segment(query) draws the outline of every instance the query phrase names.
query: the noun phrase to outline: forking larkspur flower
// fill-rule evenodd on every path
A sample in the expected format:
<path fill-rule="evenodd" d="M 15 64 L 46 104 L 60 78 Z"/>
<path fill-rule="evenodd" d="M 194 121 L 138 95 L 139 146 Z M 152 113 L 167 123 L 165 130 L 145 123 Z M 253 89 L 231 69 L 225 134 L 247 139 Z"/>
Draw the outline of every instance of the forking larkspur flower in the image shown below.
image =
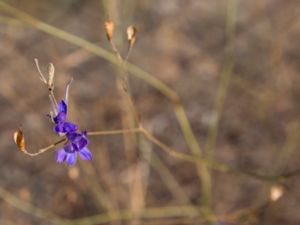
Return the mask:
<path fill-rule="evenodd" d="M 69 165 L 75 165 L 77 158 L 77 153 L 82 160 L 92 160 L 92 154 L 87 147 L 89 143 L 86 131 L 82 132 L 77 132 L 78 126 L 68 121 L 67 120 L 68 104 L 67 106 L 68 98 L 68 92 L 71 82 L 67 85 L 66 90 L 65 99 L 61 101 L 57 104 L 57 108 L 54 107 L 54 117 L 52 112 L 50 117 L 55 124 L 53 131 L 60 136 L 65 135 L 67 139 L 67 143 L 65 144 L 63 148 L 59 149 L 56 153 L 56 159 L 57 163 L 61 163 L 65 162 Z M 52 103 L 53 107 L 55 104 L 53 101 Z"/>
<path fill-rule="evenodd" d="M 63 148 L 57 151 L 56 156 L 56 161 L 59 163 L 63 163 L 64 161 L 69 165 L 74 165 L 76 162 L 77 158 L 77 154 L 79 154 L 80 158 L 83 160 L 90 160 L 92 159 L 92 155 L 88 148 L 87 147 L 89 143 L 86 132 L 85 131 L 81 133 L 74 132 L 66 134 L 68 141 Z"/>

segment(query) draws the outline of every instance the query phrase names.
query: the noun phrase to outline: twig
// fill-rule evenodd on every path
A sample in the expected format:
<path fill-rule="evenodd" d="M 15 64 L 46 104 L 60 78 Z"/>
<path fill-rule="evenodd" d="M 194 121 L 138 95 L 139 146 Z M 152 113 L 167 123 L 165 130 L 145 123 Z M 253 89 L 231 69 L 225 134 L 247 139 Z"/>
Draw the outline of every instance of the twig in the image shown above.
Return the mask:
<path fill-rule="evenodd" d="M 145 195 L 147 187 L 147 180 L 142 181 L 142 165 L 144 165 L 144 169 L 150 165 L 143 161 L 135 162 L 138 154 L 136 151 L 137 148 L 145 155 L 147 151 L 142 143 L 143 139 L 139 134 L 132 134 L 132 136 L 123 136 L 124 142 L 124 148 L 126 155 L 127 162 L 129 167 L 132 168 L 128 178 L 132 181 L 129 184 L 129 205 L 130 209 L 134 212 L 138 212 L 142 210 L 145 206 Z M 125 61 L 124 59 L 118 50 L 113 40 L 113 27 L 114 25 L 112 21 L 104 23 L 106 24 L 106 31 L 108 39 L 113 50 L 120 63 L 120 67 L 119 76 L 116 81 L 117 87 L 119 92 L 121 96 L 121 108 L 124 109 L 124 113 L 121 114 L 121 119 L 123 128 L 130 128 L 135 127 L 140 125 L 140 121 L 130 92 L 128 80 L 128 73 L 125 67 L 126 67 L 127 60 L 129 55 L 127 54 Z M 139 224 L 139 218 L 134 218 L 131 224 Z M 144 174 L 148 174 L 146 171 Z M 149 153 L 151 154 L 151 150 Z"/>
<path fill-rule="evenodd" d="M 140 128 L 134 128 L 132 129 L 124 129 L 108 131 L 90 131 L 86 133 L 90 136 L 97 136 L 112 135 L 125 134 L 136 133 L 140 132 Z"/>
<path fill-rule="evenodd" d="M 123 88 L 121 94 L 123 94 L 125 107 L 130 109 L 126 112 L 130 115 L 127 116 L 131 117 L 131 121 L 134 121 L 133 126 L 137 125 L 142 127 L 140 118 L 131 96 L 130 91 L 128 80 L 128 71 L 126 70 L 126 66 L 128 62 L 129 57 L 134 45 L 134 40 L 131 38 L 136 38 L 136 28 L 132 26 L 127 28 L 128 42 L 129 40 L 127 52 L 125 58 L 123 58 L 118 50 L 115 45 L 112 36 L 108 39 L 110 43 L 112 48 L 120 62 L 122 66 L 121 70 L 124 74 L 121 77 L 120 81 Z M 145 150 L 146 144 L 144 140 L 140 136 L 136 135 L 135 139 L 137 140 L 138 147 L 145 157 L 145 158 L 149 163 L 158 173 L 161 177 L 163 181 L 173 195 L 175 199 L 178 199 L 180 203 L 185 203 L 185 204 L 190 202 L 185 192 L 175 178 L 169 169 L 164 164 L 156 154 L 155 152 L 151 151 L 151 156 L 150 158 L 146 156 L 147 150 Z M 129 28 L 134 29 L 134 34 L 128 35 Z M 150 134 L 149 132 L 146 133 Z M 108 32 L 108 30 L 105 31 Z"/>
<path fill-rule="evenodd" d="M 123 129 L 118 130 L 104 131 L 96 131 L 86 132 L 90 136 L 100 136 L 115 135 L 135 133 L 142 133 L 145 137 L 147 139 L 159 147 L 171 156 L 186 161 L 193 163 L 200 163 L 204 164 L 208 167 L 217 171 L 228 173 L 233 173 L 242 175 L 246 175 L 253 178 L 264 181 L 278 182 L 282 182 L 289 178 L 300 175 L 300 169 L 298 169 L 278 175 L 269 175 L 259 174 L 255 172 L 246 170 L 239 168 L 234 168 L 228 165 L 214 161 L 196 158 L 179 150 L 177 150 L 168 146 L 159 140 L 143 127 L 129 129 L 121 130 Z M 63 139 L 59 140 L 53 144 L 39 150 L 35 153 L 31 153 L 26 151 L 25 154 L 31 156 L 36 156 L 41 154 L 66 141 L 64 137 Z"/>
<path fill-rule="evenodd" d="M 87 132 L 90 136 L 90 133 L 95 136 L 100 135 L 109 135 L 129 133 L 135 133 L 140 132 L 144 135 L 146 139 L 155 144 L 171 156 L 186 161 L 194 163 L 201 163 L 212 169 L 222 172 L 238 174 L 242 175 L 246 175 L 255 179 L 263 181 L 278 182 L 282 182 L 291 177 L 300 175 L 300 169 L 298 169 L 278 175 L 266 175 L 243 169 L 231 167 L 225 164 L 217 162 L 211 160 L 199 159 L 175 149 L 168 146 L 159 140 L 143 127 L 139 128 L 130 129 L 126 130 L 104 131 Z"/>
<path fill-rule="evenodd" d="M 46 152 L 47 151 L 62 143 L 66 141 L 66 138 L 64 138 L 56 142 L 55 143 L 48 146 L 44 148 L 40 149 L 36 152 L 35 153 L 31 153 L 26 150 L 23 151 L 23 153 L 29 156 L 34 157 Z"/>

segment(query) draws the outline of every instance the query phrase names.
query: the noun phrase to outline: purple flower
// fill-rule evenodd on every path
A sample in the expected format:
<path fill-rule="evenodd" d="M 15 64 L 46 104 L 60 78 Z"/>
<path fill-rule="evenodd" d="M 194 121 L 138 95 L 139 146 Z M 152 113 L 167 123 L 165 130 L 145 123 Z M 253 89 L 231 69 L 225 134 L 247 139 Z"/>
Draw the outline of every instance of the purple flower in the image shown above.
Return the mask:
<path fill-rule="evenodd" d="M 74 165 L 76 162 L 77 158 L 77 154 L 79 154 L 80 158 L 83 160 L 91 160 L 92 158 L 92 154 L 87 147 L 89 143 L 89 141 L 87 137 L 87 133 L 85 131 L 81 133 L 72 132 L 74 133 L 67 133 L 67 137 L 68 141 L 66 145 L 61 149 L 57 151 L 56 155 L 56 159 L 57 163 L 61 163 L 65 162 L 69 165 Z"/>
<path fill-rule="evenodd" d="M 78 153 L 82 160 L 92 160 L 92 154 L 87 147 L 89 143 L 88 137 L 87 136 L 87 132 L 85 131 L 81 133 L 77 132 L 78 126 L 68 121 L 67 118 L 68 104 L 67 106 L 68 98 L 69 87 L 72 81 L 72 79 L 68 84 L 66 88 L 65 99 L 61 101 L 55 107 L 55 100 L 51 99 L 52 106 L 54 111 L 50 116 L 50 117 L 55 124 L 53 131 L 60 136 L 65 134 L 67 141 L 63 148 L 59 149 L 56 153 L 56 159 L 57 163 L 61 163 L 65 162 L 69 165 L 74 165 L 76 162 Z"/>
<path fill-rule="evenodd" d="M 57 111 L 56 115 L 53 119 L 56 124 L 63 122 L 65 122 L 67 117 L 67 104 L 63 99 L 62 101 L 58 103 L 57 107 Z"/>
<path fill-rule="evenodd" d="M 53 130 L 54 130 L 55 133 L 59 135 L 63 135 L 68 133 L 77 131 L 78 127 L 74 124 L 67 121 L 67 105 L 65 101 L 63 100 L 58 104 L 57 108 L 57 112 L 56 115 L 53 119 L 53 120 L 56 125 Z"/>

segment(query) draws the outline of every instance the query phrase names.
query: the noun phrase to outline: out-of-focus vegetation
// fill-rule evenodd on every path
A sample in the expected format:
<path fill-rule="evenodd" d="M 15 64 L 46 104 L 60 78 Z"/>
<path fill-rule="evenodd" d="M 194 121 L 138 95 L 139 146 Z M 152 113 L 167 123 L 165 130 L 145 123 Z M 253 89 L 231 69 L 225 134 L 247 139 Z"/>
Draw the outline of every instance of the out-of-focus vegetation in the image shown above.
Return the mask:
<path fill-rule="evenodd" d="M 178 224 L 276 224 L 294 225 L 300 223 L 299 163 L 300 131 L 300 77 L 299 57 L 300 51 L 300 2 L 296 0 L 285 1 L 273 0 L 204 0 L 154 0 L 101 0 L 25 1 L 0 1 L 0 109 L 1 113 L 0 124 L 0 224 Z M 46 65 L 51 61 L 55 66 L 55 96 L 63 96 L 66 83 L 74 76 L 74 81 L 71 87 L 69 115 L 70 119 L 89 131 L 108 131 L 133 128 L 140 121 L 146 131 L 121 135 L 90 136 L 90 148 L 93 153 L 93 162 L 80 162 L 74 167 L 56 164 L 53 149 L 35 157 L 29 157 L 19 152 L 12 139 L 13 132 L 21 125 L 25 134 L 28 150 L 33 152 L 58 140 L 52 131 L 52 125 L 47 116 L 51 109 L 47 91 L 40 81 L 33 58 L 39 58 L 41 69 L 46 72 Z M 120 54 L 125 58 L 127 50 L 126 28 L 133 24 L 138 29 L 137 40 L 130 52 L 127 66 L 119 67 L 120 62 L 107 39 L 103 25 L 109 18 L 115 25 L 113 41 Z M 124 70 L 129 72 L 128 82 L 131 98 L 124 90 Z M 132 111 L 133 106 L 137 116 Z"/>

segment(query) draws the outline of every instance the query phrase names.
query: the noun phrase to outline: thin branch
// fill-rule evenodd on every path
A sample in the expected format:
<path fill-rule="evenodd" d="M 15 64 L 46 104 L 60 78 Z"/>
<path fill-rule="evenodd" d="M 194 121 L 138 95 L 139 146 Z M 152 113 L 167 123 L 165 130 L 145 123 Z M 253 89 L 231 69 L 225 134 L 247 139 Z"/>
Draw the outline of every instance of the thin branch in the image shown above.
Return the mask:
<path fill-rule="evenodd" d="M 119 88 L 124 97 L 123 101 L 125 105 L 128 109 L 127 111 L 130 117 L 132 122 L 132 126 L 138 125 L 138 126 L 142 127 L 139 115 L 135 106 L 130 92 L 128 80 L 128 72 L 126 68 L 129 57 L 134 45 L 133 43 L 129 44 L 125 58 L 122 57 L 120 53 L 116 47 L 114 43 L 113 38 L 109 38 L 108 40 L 111 46 L 117 57 L 120 61 L 121 66 L 121 79 L 119 80 L 121 85 L 118 85 Z M 157 170 L 162 179 L 166 185 L 170 190 L 176 199 L 180 199 L 181 202 L 188 203 L 189 200 L 184 191 L 180 186 L 176 179 L 165 165 L 161 161 L 159 157 L 152 151 L 151 155 L 151 159 L 146 159 L 154 169 Z M 140 141 L 136 141 L 142 153 L 145 153 L 145 146 L 142 144 L 143 140 L 142 138 Z M 142 130 L 138 128 L 137 132 L 142 132 Z M 136 139 L 141 138 L 137 134 Z M 144 136 L 146 134 L 141 134 Z M 122 86 L 122 90 L 120 87 Z"/>
<path fill-rule="evenodd" d="M 159 147 L 169 155 L 176 158 L 193 163 L 199 163 L 204 164 L 208 167 L 217 171 L 242 175 L 246 176 L 245 175 L 255 179 L 263 181 L 276 182 L 282 182 L 289 178 L 300 175 L 300 169 L 296 169 L 296 170 L 277 175 L 269 175 L 261 174 L 251 171 L 239 168 L 235 168 L 225 164 L 217 162 L 212 160 L 200 159 L 188 154 L 184 153 L 181 151 L 170 147 L 162 142 L 153 135 L 147 130 L 141 126 L 140 128 L 136 128 L 124 130 L 104 131 L 100 131 L 88 132 L 88 134 L 94 136 L 115 135 L 129 133 L 137 133 L 139 132 L 143 134 L 147 140 L 148 140 Z"/>
<path fill-rule="evenodd" d="M 108 131 L 91 131 L 86 133 L 90 136 L 99 136 L 112 135 L 125 134 L 136 133 L 141 132 L 140 128 L 134 128 L 132 129 L 124 129 Z"/>
<path fill-rule="evenodd" d="M 64 139 L 59 140 L 52 144 L 44 148 L 38 150 L 37 152 L 33 153 L 29 152 L 26 150 L 23 151 L 23 153 L 29 156 L 34 157 L 46 152 L 47 151 L 62 143 L 66 141 L 66 138 L 62 138 Z"/>
<path fill-rule="evenodd" d="M 135 123 L 139 124 L 140 123 L 138 114 L 133 102 L 129 89 L 128 79 L 128 75 L 129 75 L 126 67 L 127 65 L 130 52 L 132 50 L 133 46 L 132 44 L 130 47 L 126 55 L 126 58 L 124 59 L 118 50 L 112 38 L 108 40 L 110 44 L 112 49 L 119 61 L 121 69 L 121 76 L 120 74 L 121 79 L 121 83 L 123 90 L 122 94 L 123 92 L 125 99 L 124 98 L 126 104 L 127 103 L 129 107 L 130 112 L 132 115 L 135 121 Z"/>
<path fill-rule="evenodd" d="M 246 170 L 239 168 L 235 168 L 225 164 L 210 160 L 200 159 L 188 154 L 170 147 L 159 140 L 143 127 L 138 127 L 140 128 L 114 130 L 108 131 L 96 131 L 86 132 L 90 136 L 100 136 L 115 135 L 135 133 L 142 133 L 146 139 L 153 143 L 159 147 L 171 156 L 186 161 L 194 163 L 200 163 L 204 164 L 208 167 L 217 171 L 228 173 L 240 174 L 241 175 L 246 175 L 255 179 L 264 181 L 277 182 L 283 182 L 287 179 L 300 175 L 300 169 L 292 170 L 294 171 L 287 172 L 277 175 L 267 175 L 261 174 L 251 171 Z M 66 141 L 66 138 L 62 138 L 64 139 L 59 140 L 52 144 L 44 148 L 40 149 L 35 153 L 31 153 L 25 150 L 23 153 L 32 157 L 37 156 L 45 152 Z"/>
<path fill-rule="evenodd" d="M 113 51 L 117 57 L 120 62 L 123 63 L 123 58 L 117 48 L 112 39 L 110 39 L 109 42 L 111 46 Z"/>
<path fill-rule="evenodd" d="M 86 133 L 90 136 L 99 136 L 110 135 L 114 135 L 130 133 L 135 133 L 140 132 L 140 129 L 138 128 L 134 128 L 136 129 L 121 130 L 103 131 L 96 131 L 88 132 Z M 26 150 L 23 151 L 23 153 L 29 156 L 34 157 L 46 152 L 46 151 L 50 150 L 60 144 L 66 141 L 66 138 L 63 138 L 48 146 L 44 148 L 40 149 L 33 153 L 29 152 Z"/>

